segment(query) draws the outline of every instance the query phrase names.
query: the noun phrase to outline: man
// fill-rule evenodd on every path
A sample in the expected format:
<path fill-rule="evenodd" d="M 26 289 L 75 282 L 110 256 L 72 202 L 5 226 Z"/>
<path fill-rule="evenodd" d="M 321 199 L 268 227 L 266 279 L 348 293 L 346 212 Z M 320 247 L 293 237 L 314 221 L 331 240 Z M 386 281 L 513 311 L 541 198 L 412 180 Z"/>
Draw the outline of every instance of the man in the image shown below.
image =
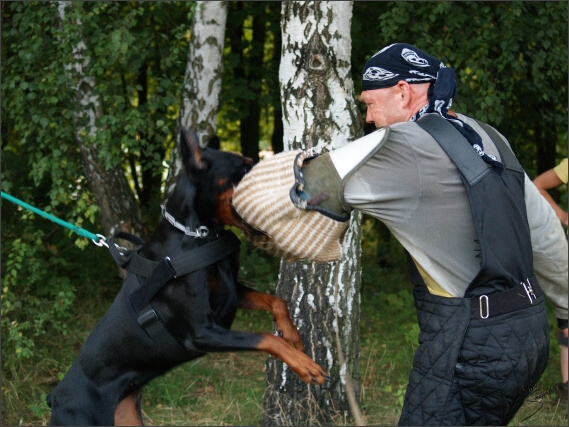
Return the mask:
<path fill-rule="evenodd" d="M 411 266 L 417 268 L 415 297 L 421 329 L 420 346 L 416 353 L 400 424 L 507 424 L 544 371 L 548 353 L 548 329 L 542 296 L 515 310 L 502 313 L 485 312 L 487 299 L 511 289 L 536 273 L 542 288 L 551 296 L 560 319 L 567 319 L 567 244 L 558 222 L 550 220 L 554 215 L 526 174 L 519 181 L 524 201 L 513 201 L 512 207 L 526 212 L 503 211 L 500 206 L 510 202 L 505 199 L 520 197 L 506 176 L 511 172 L 501 164 L 503 153 L 499 153 L 489 134 L 473 119 L 449 111 L 456 88 L 454 73 L 437 59 L 411 45 L 395 44 L 381 50 L 366 63 L 363 75 L 361 100 L 367 104 L 366 121 L 375 123 L 376 127 L 391 126 L 388 139 L 380 150 L 345 182 L 344 198 L 349 206 L 374 216 L 385 223 L 410 254 Z M 458 170 L 436 140 L 417 123 L 424 114 L 433 113 L 451 125 L 446 132 L 457 130 L 451 137 L 457 140 L 464 137 L 500 179 L 495 179 L 470 200 Z M 504 254 L 510 250 L 516 252 L 517 262 Z M 471 308 L 460 313 L 461 304 L 469 304 Z M 518 332 L 527 328 L 533 331 L 528 336 Z M 514 269 L 518 277 L 508 277 Z"/>
<path fill-rule="evenodd" d="M 551 205 L 563 226 L 568 227 L 568 212 L 559 206 L 551 196 L 548 191 L 557 187 L 563 184 L 567 185 L 568 181 L 568 160 L 566 157 L 558 164 L 555 167 L 544 172 L 534 179 L 533 182 L 541 193 Z"/>
<path fill-rule="evenodd" d="M 568 183 L 568 159 L 565 158 L 553 168 L 544 172 L 534 179 L 533 182 L 543 196 L 552 207 L 564 227 L 568 227 L 568 215 L 567 211 L 560 207 L 555 201 L 548 191 L 549 190 Z M 558 384 L 558 391 L 562 397 L 566 399 L 568 397 L 569 373 L 568 363 L 569 365 L 568 334 L 567 322 L 560 325 L 561 330 L 558 336 L 558 340 L 560 345 L 560 361 L 562 382 Z"/>
<path fill-rule="evenodd" d="M 327 206 L 343 206 L 343 210 L 358 209 L 382 221 L 407 250 L 418 320 L 421 331 L 400 420 L 400 425 L 506 425 L 522 404 L 544 371 L 548 359 L 549 335 L 543 292 L 554 302 L 558 319 L 567 320 L 567 242 L 559 222 L 550 220 L 555 214 L 523 171 L 504 138 L 488 126 L 449 110 L 456 92 L 454 70 L 412 45 L 397 43 L 384 48 L 366 62 L 363 73 L 361 100 L 367 104 L 366 122 L 374 123 L 378 130 L 362 138 L 316 158 L 303 168 L 303 187 L 308 196 L 323 195 L 337 200 Z M 255 167 L 236 189 L 236 195 L 245 194 L 255 177 Z M 340 194 L 317 185 L 341 180 Z M 238 213 L 244 212 L 242 202 L 235 205 Z M 263 204 L 262 198 L 256 197 L 255 204 Z"/>

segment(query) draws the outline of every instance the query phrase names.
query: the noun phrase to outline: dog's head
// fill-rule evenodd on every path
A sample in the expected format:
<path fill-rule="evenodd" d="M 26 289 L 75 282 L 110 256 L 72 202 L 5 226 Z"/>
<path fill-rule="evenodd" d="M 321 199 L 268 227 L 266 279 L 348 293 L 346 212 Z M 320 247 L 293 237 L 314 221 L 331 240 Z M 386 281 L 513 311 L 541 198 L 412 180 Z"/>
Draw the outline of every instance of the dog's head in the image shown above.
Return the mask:
<path fill-rule="evenodd" d="M 181 133 L 181 149 L 185 172 L 189 178 L 195 191 L 194 208 L 203 224 L 224 224 L 246 229 L 248 228 L 232 207 L 231 200 L 234 188 L 252 167 L 252 160 L 237 154 L 218 150 L 219 140 L 215 136 L 205 149 L 200 147 L 198 134 L 183 127 Z"/>

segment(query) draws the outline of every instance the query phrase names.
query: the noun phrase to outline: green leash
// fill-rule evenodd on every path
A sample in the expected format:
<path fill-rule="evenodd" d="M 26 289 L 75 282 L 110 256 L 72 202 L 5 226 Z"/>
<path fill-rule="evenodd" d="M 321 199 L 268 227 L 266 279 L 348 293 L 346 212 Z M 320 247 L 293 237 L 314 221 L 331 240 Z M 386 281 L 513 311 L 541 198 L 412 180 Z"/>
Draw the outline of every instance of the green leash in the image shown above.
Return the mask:
<path fill-rule="evenodd" d="M 1 197 L 29 210 L 64 227 L 65 227 L 82 236 L 92 241 L 95 245 L 100 246 L 104 246 L 109 247 L 106 243 L 106 238 L 102 235 L 98 234 L 94 234 L 86 230 L 75 225 L 69 223 L 36 208 L 4 192 L 1 192 Z"/>

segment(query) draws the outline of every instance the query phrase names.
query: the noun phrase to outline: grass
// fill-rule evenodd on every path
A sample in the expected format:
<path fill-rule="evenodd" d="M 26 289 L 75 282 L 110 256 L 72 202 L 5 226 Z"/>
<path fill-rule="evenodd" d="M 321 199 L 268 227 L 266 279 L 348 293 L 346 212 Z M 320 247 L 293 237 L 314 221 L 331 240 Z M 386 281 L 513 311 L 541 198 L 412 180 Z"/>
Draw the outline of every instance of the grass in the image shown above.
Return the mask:
<path fill-rule="evenodd" d="M 143 395 L 143 417 L 146 425 L 259 425 L 262 417 L 265 382 L 265 355 L 253 352 L 239 353 L 213 353 L 179 367 L 152 381 L 145 389 Z M 397 269 L 379 268 L 366 261 L 363 277 L 362 296 L 360 373 L 362 381 L 362 411 L 368 425 L 397 425 L 408 376 L 417 342 L 418 331 L 410 288 L 405 273 Z M 47 425 L 50 411 L 45 402 L 45 395 L 51 391 L 71 363 L 88 333 L 106 310 L 120 284 L 117 279 L 116 287 L 99 288 L 89 287 L 89 291 L 79 296 L 80 306 L 68 336 L 53 336 L 50 341 L 36 343 L 49 349 L 42 361 L 21 361 L 9 367 L 2 366 L 2 425 Z M 528 399 L 509 425 L 567 425 L 567 401 L 560 401 L 556 391 L 546 392 L 560 381 L 559 350 L 555 336 L 555 321 L 551 307 L 548 307 L 552 333 L 550 361 L 534 395 L 543 395 L 542 399 Z M 239 311 L 233 329 L 264 331 L 272 331 L 272 320 L 268 314 L 249 311 Z M 277 277 L 266 268 L 252 273 Z"/>

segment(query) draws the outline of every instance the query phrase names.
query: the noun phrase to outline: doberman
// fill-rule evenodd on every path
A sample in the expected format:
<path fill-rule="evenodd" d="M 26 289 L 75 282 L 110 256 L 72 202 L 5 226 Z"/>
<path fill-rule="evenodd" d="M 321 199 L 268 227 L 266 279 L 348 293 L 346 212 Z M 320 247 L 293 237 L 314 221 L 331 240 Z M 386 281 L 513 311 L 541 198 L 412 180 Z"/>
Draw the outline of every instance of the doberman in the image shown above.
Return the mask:
<path fill-rule="evenodd" d="M 117 249 L 112 238 L 108 246 L 119 264 L 127 269 L 127 278 L 109 310 L 90 334 L 68 372 L 47 399 L 52 411 L 50 425 L 142 425 L 140 406 L 141 388 L 152 379 L 183 363 L 212 352 L 253 350 L 266 352 L 282 360 L 306 383 L 321 384 L 329 378 L 323 368 L 306 355 L 297 330 L 282 299 L 247 288 L 237 281 L 239 261 L 239 239 L 223 225 L 247 228 L 231 206 L 232 190 L 252 167 L 251 160 L 237 154 L 200 147 L 197 134 L 182 128 L 180 140 L 184 169 L 163 211 L 163 216 L 148 244 L 136 239 L 140 247 L 131 251 Z M 241 332 L 229 330 L 238 308 L 269 311 L 275 318 L 278 334 Z"/>

